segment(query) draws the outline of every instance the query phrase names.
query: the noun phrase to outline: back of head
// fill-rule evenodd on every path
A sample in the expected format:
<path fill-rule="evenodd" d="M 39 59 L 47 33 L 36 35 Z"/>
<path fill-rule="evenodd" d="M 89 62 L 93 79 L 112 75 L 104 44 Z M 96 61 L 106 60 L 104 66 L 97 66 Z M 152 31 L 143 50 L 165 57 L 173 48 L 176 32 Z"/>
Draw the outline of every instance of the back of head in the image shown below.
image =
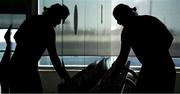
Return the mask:
<path fill-rule="evenodd" d="M 127 16 L 131 15 L 132 16 L 137 15 L 135 6 L 134 8 L 131 8 L 127 5 L 124 4 L 120 4 L 118 5 L 114 8 L 113 13 L 114 16 L 123 15 L 129 15 Z"/>
<path fill-rule="evenodd" d="M 43 15 L 56 16 L 63 18 L 66 18 L 70 13 L 69 14 L 69 10 L 65 5 L 61 5 L 57 3 L 57 4 L 52 5 L 50 8 L 48 8 L 44 7 L 44 10 Z"/>
<path fill-rule="evenodd" d="M 65 20 L 70 13 L 69 14 L 69 9 L 67 8 L 68 7 L 63 4 L 62 6 L 62 10 L 63 18 L 62 16 L 63 22 L 64 24 Z"/>

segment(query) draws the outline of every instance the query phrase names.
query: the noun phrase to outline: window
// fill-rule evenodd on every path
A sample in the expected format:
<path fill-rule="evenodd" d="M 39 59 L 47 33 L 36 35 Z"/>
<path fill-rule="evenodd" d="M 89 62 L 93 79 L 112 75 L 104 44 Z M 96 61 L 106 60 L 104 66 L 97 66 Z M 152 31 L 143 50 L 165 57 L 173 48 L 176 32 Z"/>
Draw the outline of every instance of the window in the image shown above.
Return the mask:
<path fill-rule="evenodd" d="M 77 67 L 78 68 L 83 68 L 92 63 L 94 63 L 105 58 L 106 58 L 108 57 L 96 56 L 59 56 L 60 59 L 64 61 L 66 67 L 71 68 Z M 42 67 L 52 67 L 52 64 L 50 60 L 49 56 L 42 56 L 42 57 L 39 62 L 39 66 Z"/>
<path fill-rule="evenodd" d="M 11 23 L 13 25 L 12 28 L 18 28 L 22 22 L 23 22 L 26 17 L 26 15 L 24 14 L 0 14 L 0 28 L 3 29 L 7 29 Z"/>
<path fill-rule="evenodd" d="M 111 50 L 111 46 L 110 27 L 111 13 L 110 15 L 111 7 L 111 1 L 109 0 L 63 0 L 63 2 L 69 9 L 70 13 L 64 25 L 60 25 L 55 28 L 56 32 L 56 44 L 58 55 L 63 59 L 66 66 L 86 66 L 91 63 L 95 62 L 100 59 L 105 58 L 110 56 Z M 62 2 L 61 0 L 52 0 L 54 1 L 46 0 L 38 0 L 38 14 L 42 14 L 44 6 L 48 7 L 52 5 L 52 4 L 59 3 L 61 4 Z M 45 53 L 43 57 L 42 57 L 40 61 L 40 65 L 44 66 L 45 65 L 50 61 L 47 53 Z M 75 34 L 75 22 L 77 19 L 77 34 Z M 75 6 L 77 10 L 77 15 L 75 15 Z"/>
<path fill-rule="evenodd" d="M 4 38 L 4 34 L 6 33 L 7 29 L 11 23 L 12 25 L 13 30 L 12 28 L 11 30 L 11 42 L 12 50 L 14 50 L 16 45 L 15 42 L 14 38 L 13 37 L 19 26 L 24 20 L 26 16 L 25 14 L 0 14 L 0 60 L 1 60 L 5 50 L 6 44 Z"/>
<path fill-rule="evenodd" d="M 140 15 L 152 15 L 158 18 L 167 26 L 170 31 L 174 36 L 174 40 L 172 45 L 170 49 L 170 52 L 176 65 L 176 67 L 180 67 L 180 50 L 179 46 L 180 40 L 180 15 L 179 8 L 180 0 L 63 0 L 65 5 L 67 5 L 70 11 L 70 14 L 67 19 L 64 25 L 59 25 L 55 28 L 56 32 L 56 45 L 58 54 L 61 59 L 63 59 L 66 66 L 85 66 L 100 59 L 110 57 L 109 60 L 111 63 L 116 59 L 119 54 L 120 48 L 120 39 L 121 31 L 123 27 L 119 26 L 115 20 L 112 15 L 112 11 L 115 6 L 120 3 L 124 3 L 129 5 L 132 7 L 136 6 L 137 10 Z M 26 16 L 22 14 L 0 14 L 0 57 L 2 57 L 6 45 L 3 38 L 6 31 L 9 25 L 13 23 L 13 28 L 18 28 Z M 58 3 L 62 4 L 62 0 L 38 0 L 38 14 L 42 14 L 43 8 L 44 6 L 48 7 L 53 4 Z M 47 53 L 45 52 L 39 62 L 39 66 L 52 66 L 51 62 Z M 141 66 L 141 64 L 139 63 L 132 50 L 128 59 L 131 63 L 131 66 Z M 75 24 L 74 24 L 77 19 L 77 34 L 75 34 Z M 14 49 L 16 45 L 12 37 L 12 47 L 13 45 L 12 49 Z M 12 29 L 12 36 L 16 31 L 18 29 Z M 77 7 L 77 15 L 75 15 L 75 7 Z"/>
<path fill-rule="evenodd" d="M 69 61 L 63 60 L 68 64 L 78 64 L 81 62 L 76 62 L 77 59 L 77 61 L 82 60 L 82 65 L 87 64 L 84 58 L 86 57 L 89 58 L 89 56 L 95 57 L 102 56 L 108 56 L 113 57 L 110 59 L 116 58 L 118 54 L 119 56 L 120 46 L 120 36 L 122 28 L 121 26 L 117 25 L 116 21 L 113 17 L 112 15 L 112 11 L 115 6 L 120 3 L 124 3 L 129 5 L 132 7 L 136 6 L 137 10 L 140 15 L 152 15 L 157 17 L 164 23 L 165 23 L 172 34 L 174 35 L 175 39 L 170 50 L 170 52 L 177 67 L 179 67 L 179 60 L 180 52 L 178 45 L 179 41 L 179 29 L 180 15 L 178 11 L 179 7 L 178 5 L 180 2 L 179 0 L 170 0 L 172 1 L 166 0 L 101 0 L 103 1 L 98 0 L 94 1 L 95 0 L 88 1 L 90 0 L 80 0 L 78 1 L 64 0 L 63 4 L 67 5 L 70 10 L 70 15 L 67 19 L 67 23 L 64 25 L 64 29 L 62 34 L 62 30 L 61 26 L 60 26 L 56 28 L 57 34 L 57 45 L 60 45 L 56 48 L 61 56 L 63 50 L 63 58 L 68 58 Z M 38 3 L 38 13 L 41 14 L 43 10 L 44 5 L 45 6 L 49 7 L 51 5 L 55 3 L 62 3 L 61 0 L 50 1 L 48 0 L 39 0 Z M 74 36 L 74 9 L 77 4 L 78 13 L 78 17 L 81 19 L 78 19 L 78 34 Z M 134 55 L 134 54 L 131 50 L 130 57 L 127 59 L 132 62 L 131 63 L 132 66 L 141 66 L 141 65 L 137 59 Z M 71 61 L 75 62 L 77 63 L 67 63 Z M 92 14 L 94 15 L 94 17 L 90 16 L 88 16 Z M 103 15 L 105 17 L 101 18 L 99 18 Z M 97 21 L 104 22 L 99 24 L 99 22 Z M 97 11 L 99 10 L 104 10 L 102 11 Z M 91 2 L 93 2 L 92 6 Z M 63 43 L 63 47 L 61 46 Z M 91 14 L 92 9 L 93 11 Z M 98 15 L 98 17 L 95 16 Z M 168 12 L 170 11 L 171 13 Z"/>
<path fill-rule="evenodd" d="M 112 10 L 117 4 L 122 3 L 129 5 L 131 7 L 136 7 L 139 15 L 151 15 L 156 17 L 162 21 L 167 27 L 174 37 L 173 43 L 171 46 L 170 50 L 169 50 L 174 62 L 176 66 L 176 67 L 180 67 L 180 50 L 179 45 L 180 41 L 180 14 L 179 7 L 180 1 L 178 0 L 112 0 Z M 122 28 L 122 27 L 119 26 L 114 18 L 112 16 L 111 21 L 111 31 L 115 39 L 114 39 L 115 41 L 111 42 L 114 44 L 112 45 L 115 50 L 114 52 L 113 50 L 114 55 L 119 55 L 116 53 L 115 52 L 119 50 L 118 47 L 121 44 L 117 42 L 121 41 L 119 40 L 121 39 L 117 37 L 120 36 Z M 136 62 L 139 62 L 132 51 L 131 51 L 129 59 L 132 63 L 134 65 L 135 63 L 135 67 L 138 63 Z"/>
<path fill-rule="evenodd" d="M 1 60 L 5 51 L 6 45 L 6 43 L 4 39 L 4 36 L 7 30 L 8 29 L 0 29 L 0 60 Z M 15 41 L 13 37 L 15 33 L 17 30 L 18 29 L 12 29 L 11 32 L 11 42 L 12 46 L 11 44 L 12 48 L 11 46 L 12 50 L 14 50 L 16 45 Z"/>

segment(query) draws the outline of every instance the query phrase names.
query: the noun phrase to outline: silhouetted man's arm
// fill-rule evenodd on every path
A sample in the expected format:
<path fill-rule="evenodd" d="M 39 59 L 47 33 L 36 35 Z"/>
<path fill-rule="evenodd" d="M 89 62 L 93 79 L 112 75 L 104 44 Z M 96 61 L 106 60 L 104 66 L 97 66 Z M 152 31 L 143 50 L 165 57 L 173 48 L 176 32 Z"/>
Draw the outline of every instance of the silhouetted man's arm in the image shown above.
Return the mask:
<path fill-rule="evenodd" d="M 47 49 L 49 53 L 50 57 L 51 60 L 53 65 L 59 76 L 64 78 L 65 80 L 69 80 L 70 79 L 69 75 L 65 69 L 65 68 L 62 63 L 61 61 L 60 63 L 60 60 L 57 54 L 55 40 L 55 34 L 53 35 L 48 35 L 50 36 L 50 40 L 48 45 L 48 49 Z M 53 30 L 52 32 L 54 32 Z"/>
<path fill-rule="evenodd" d="M 123 68 L 127 61 L 130 50 L 130 48 L 131 48 L 129 43 L 128 42 L 127 38 L 123 36 L 121 36 L 121 48 L 120 53 L 118 57 L 112 66 L 113 68 L 113 75 L 114 75 L 120 72 Z"/>

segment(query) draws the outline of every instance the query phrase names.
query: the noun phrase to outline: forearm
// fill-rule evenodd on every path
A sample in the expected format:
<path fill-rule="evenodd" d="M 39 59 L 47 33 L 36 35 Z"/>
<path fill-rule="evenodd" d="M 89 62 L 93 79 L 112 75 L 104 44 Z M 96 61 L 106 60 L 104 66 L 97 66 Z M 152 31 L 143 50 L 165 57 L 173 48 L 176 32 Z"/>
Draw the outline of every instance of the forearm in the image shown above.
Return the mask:
<path fill-rule="evenodd" d="M 128 43 L 122 43 L 121 48 L 120 54 L 119 55 L 113 65 L 114 65 L 115 70 L 118 72 L 120 72 L 123 68 L 127 61 L 130 50 L 130 47 Z"/>
<path fill-rule="evenodd" d="M 53 61 L 53 64 L 55 69 L 60 77 L 64 78 L 66 80 L 70 79 L 69 75 L 66 70 L 64 66 L 62 64 L 59 59 L 57 59 Z"/>
<path fill-rule="evenodd" d="M 123 68 L 127 61 L 127 58 L 122 56 L 118 56 L 118 57 L 114 63 L 113 65 L 115 69 L 116 72 L 120 72 Z"/>

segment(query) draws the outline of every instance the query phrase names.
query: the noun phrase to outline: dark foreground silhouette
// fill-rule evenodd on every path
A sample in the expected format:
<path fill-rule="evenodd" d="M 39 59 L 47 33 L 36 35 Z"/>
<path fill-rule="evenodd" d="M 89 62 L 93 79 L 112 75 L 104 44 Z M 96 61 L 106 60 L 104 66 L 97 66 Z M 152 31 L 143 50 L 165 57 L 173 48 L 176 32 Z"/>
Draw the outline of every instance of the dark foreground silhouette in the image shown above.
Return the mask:
<path fill-rule="evenodd" d="M 42 86 L 40 78 L 38 71 L 38 62 L 45 50 L 49 51 L 48 52 L 53 65 L 59 76 L 65 79 L 66 81 L 70 79 L 70 78 L 63 65 L 58 57 L 56 50 L 55 35 L 54 27 L 59 24 L 67 18 L 69 14 L 69 10 L 68 9 L 65 5 L 55 4 L 48 8 L 44 8 L 44 12 L 43 15 L 36 15 L 28 17 L 21 25 L 16 33 L 15 32 L 14 38 L 17 44 L 14 52 L 10 60 L 4 63 L 10 62 L 8 67 L 9 71 L 9 78 L 8 82 L 10 87 L 10 92 L 15 93 L 30 93 L 34 92 L 35 93 L 42 92 Z M 8 48 L 7 50 L 4 55 L 8 54 L 6 52 L 10 52 Z M 5 57 L 8 58 L 10 57 Z"/>
<path fill-rule="evenodd" d="M 113 13 L 114 18 L 116 19 L 118 24 L 122 25 L 124 27 L 121 36 L 121 49 L 120 54 L 114 64 L 113 63 L 114 72 L 113 74 L 119 73 L 127 60 L 128 55 L 131 48 L 142 65 L 141 70 L 138 77 L 137 86 L 137 91 L 135 92 L 142 92 L 149 93 L 154 92 L 158 93 L 169 92 L 174 92 L 175 81 L 176 75 L 175 66 L 170 55 L 169 51 L 168 51 L 170 47 L 173 40 L 173 36 L 170 33 L 166 27 L 161 21 L 156 18 L 152 16 L 144 15 L 138 15 L 136 12 L 136 8 L 131 8 L 128 6 L 123 4 L 119 4 L 114 8 Z"/>
<path fill-rule="evenodd" d="M 1 93 L 8 93 L 10 89 L 9 78 L 10 80 L 9 74 L 10 70 L 9 72 L 9 66 L 10 58 L 11 50 L 10 52 L 11 48 L 11 43 L 10 38 L 12 25 L 10 25 L 7 31 L 4 36 L 4 38 L 6 42 L 6 46 L 5 51 L 2 58 L 0 65 L 0 79 L 1 89 Z"/>

